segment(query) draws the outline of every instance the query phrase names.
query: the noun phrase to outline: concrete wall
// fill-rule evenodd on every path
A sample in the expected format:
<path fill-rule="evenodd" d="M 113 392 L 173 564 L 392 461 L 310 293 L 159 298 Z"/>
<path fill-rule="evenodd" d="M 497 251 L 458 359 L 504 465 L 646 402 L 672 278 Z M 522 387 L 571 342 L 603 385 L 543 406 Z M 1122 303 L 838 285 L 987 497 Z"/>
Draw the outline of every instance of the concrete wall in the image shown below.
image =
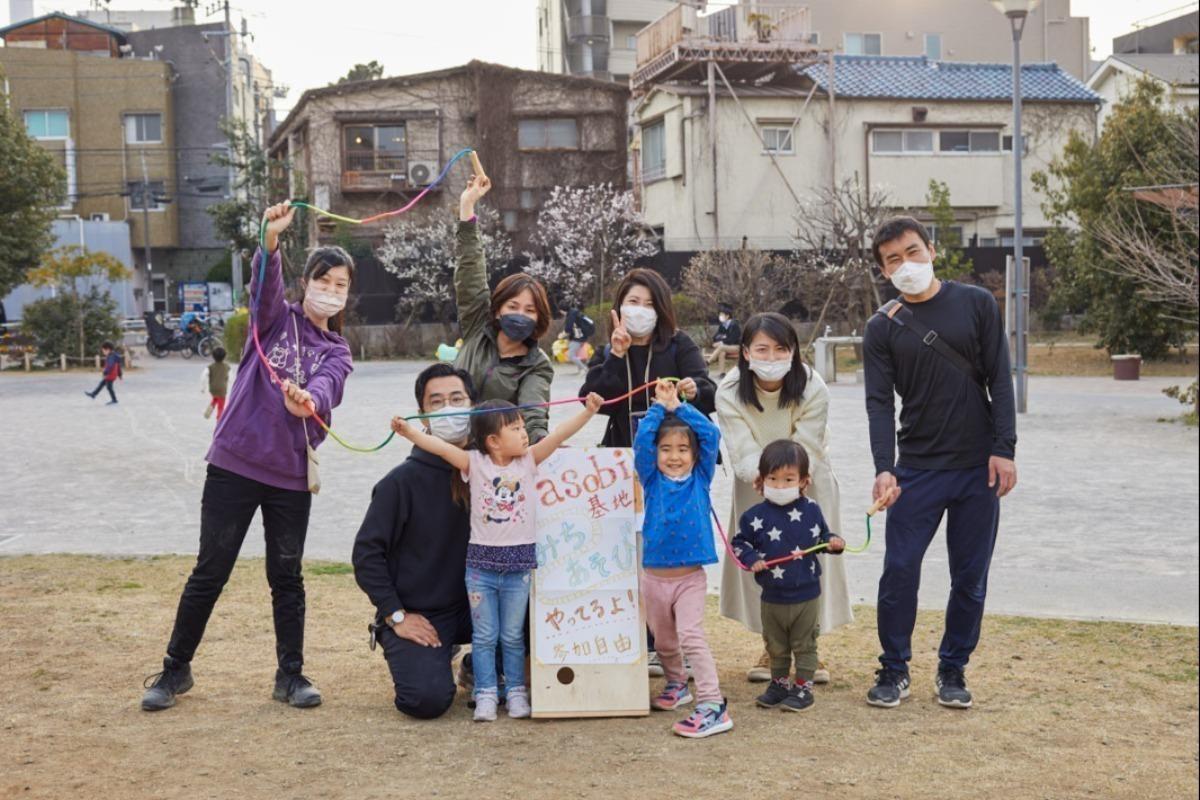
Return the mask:
<path fill-rule="evenodd" d="M 1101 96 L 1104 102 L 1099 112 L 1098 121 L 1099 129 L 1103 128 L 1116 105 L 1134 92 L 1137 82 L 1144 76 L 1135 70 L 1117 65 L 1111 59 L 1106 61 L 1088 83 L 1089 88 Z M 1164 87 L 1166 101 L 1176 109 L 1182 111 L 1200 105 L 1200 97 L 1195 86 L 1173 86 L 1162 81 L 1157 81 Z"/>
<path fill-rule="evenodd" d="M 641 197 L 647 223 L 663 227 L 666 250 L 681 251 L 740 246 L 744 236 L 750 246 L 775 250 L 793 247 L 794 215 L 799 207 L 787 184 L 803 203 L 813 203 L 820 189 L 831 185 L 833 164 L 839 181 L 854 177 L 889 192 L 896 207 L 923 210 L 930 178 L 946 181 L 964 236 L 992 237 L 1013 226 L 1013 189 L 1011 152 L 890 156 L 867 154 L 872 126 L 912 126 L 912 106 L 927 108 L 926 127 L 990 129 L 1010 135 L 1011 107 L 1006 103 L 895 102 L 837 99 L 834 124 L 830 127 L 828 102 L 816 96 L 793 133 L 794 154 L 775 156 L 784 178 L 763 152 L 758 135 L 731 97 L 719 96 L 717 108 L 717 214 L 720 238 L 715 237 L 713 217 L 713 169 L 708 139 L 707 98 L 663 92 L 653 95 L 637 114 L 643 125 L 662 118 L 666 123 L 667 178 L 645 184 Z M 1024 223 L 1028 230 L 1047 226 L 1029 176 L 1046 167 L 1064 146 L 1071 131 L 1094 136 L 1094 109 L 1089 105 L 1027 103 L 1024 124 L 1028 151 L 1023 161 Z M 775 97 L 741 97 L 744 108 L 757 123 L 790 124 L 803 103 L 803 96 Z M 829 128 L 833 128 L 836 150 L 831 163 Z"/>
<path fill-rule="evenodd" d="M 65 220 L 57 220 L 52 223 L 52 231 L 55 238 L 55 247 L 74 245 L 82 246 L 91 251 L 108 253 L 130 269 L 134 266 L 128 226 L 119 222 L 100 222 Z M 136 276 L 133 280 L 114 282 L 103 280 L 89 280 L 80 283 L 81 289 L 86 292 L 94 286 L 109 292 L 117 302 L 121 316 L 130 317 L 140 315 L 141 309 L 135 294 L 135 286 L 141 286 L 140 278 Z M 21 321 L 24 306 L 36 300 L 52 296 L 54 290 L 48 287 L 38 288 L 23 283 L 2 300 L 9 322 Z"/>

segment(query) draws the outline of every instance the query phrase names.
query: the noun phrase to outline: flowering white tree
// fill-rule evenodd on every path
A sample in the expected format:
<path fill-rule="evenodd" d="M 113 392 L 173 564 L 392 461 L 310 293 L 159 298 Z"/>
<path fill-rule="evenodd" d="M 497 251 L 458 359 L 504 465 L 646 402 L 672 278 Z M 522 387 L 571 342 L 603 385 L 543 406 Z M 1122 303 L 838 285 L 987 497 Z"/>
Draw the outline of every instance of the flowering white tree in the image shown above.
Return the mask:
<path fill-rule="evenodd" d="M 455 305 L 453 283 L 457 221 L 447 214 L 433 221 L 425 222 L 404 218 L 386 228 L 384 242 L 376 255 L 386 270 L 404 282 L 405 286 L 396 307 L 397 316 L 406 326 L 428 309 L 445 325 L 453 322 Z M 504 269 L 512 257 L 511 241 L 499 224 L 497 211 L 482 205 L 478 210 L 479 228 L 489 277 Z"/>
<path fill-rule="evenodd" d="M 528 253 L 531 262 L 526 271 L 543 282 L 561 305 L 583 305 L 592 292 L 602 302 L 605 284 L 623 276 L 638 258 L 653 255 L 658 249 L 656 243 L 644 234 L 645 226 L 634 205 L 632 193 L 616 189 L 609 183 L 578 187 L 555 186 L 541 209 L 531 242 L 542 250 L 541 258 Z"/>

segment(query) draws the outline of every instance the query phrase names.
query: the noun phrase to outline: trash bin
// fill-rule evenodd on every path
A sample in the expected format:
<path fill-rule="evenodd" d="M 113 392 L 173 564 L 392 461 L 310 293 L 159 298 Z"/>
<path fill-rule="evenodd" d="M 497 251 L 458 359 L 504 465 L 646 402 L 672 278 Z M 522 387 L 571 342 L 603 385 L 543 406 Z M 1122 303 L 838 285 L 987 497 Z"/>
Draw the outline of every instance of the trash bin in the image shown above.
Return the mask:
<path fill-rule="evenodd" d="M 1135 381 L 1140 379 L 1140 367 L 1142 360 L 1140 355 L 1134 354 L 1112 355 L 1113 373 L 1114 380 L 1124 380 Z"/>

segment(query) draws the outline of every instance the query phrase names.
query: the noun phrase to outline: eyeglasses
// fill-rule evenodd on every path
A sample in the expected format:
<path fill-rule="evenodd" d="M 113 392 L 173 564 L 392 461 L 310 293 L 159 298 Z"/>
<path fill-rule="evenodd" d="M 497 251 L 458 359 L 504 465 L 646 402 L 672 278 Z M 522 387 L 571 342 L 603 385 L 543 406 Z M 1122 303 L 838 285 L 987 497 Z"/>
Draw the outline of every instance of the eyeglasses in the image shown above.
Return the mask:
<path fill-rule="evenodd" d="M 470 405 L 470 397 L 464 393 L 453 393 L 447 397 L 439 396 L 430 399 L 426 410 L 430 412 L 435 412 L 446 408 L 447 406 L 455 408 L 463 408 Z"/>

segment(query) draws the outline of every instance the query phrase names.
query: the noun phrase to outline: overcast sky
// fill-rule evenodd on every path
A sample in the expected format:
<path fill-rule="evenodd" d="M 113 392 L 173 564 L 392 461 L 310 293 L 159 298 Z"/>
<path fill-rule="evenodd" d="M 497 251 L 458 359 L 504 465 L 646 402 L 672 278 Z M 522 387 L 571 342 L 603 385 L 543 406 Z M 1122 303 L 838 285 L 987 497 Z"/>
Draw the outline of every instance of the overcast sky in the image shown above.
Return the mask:
<path fill-rule="evenodd" d="M 244 17 L 256 39 L 250 45 L 257 56 L 274 74 L 275 81 L 291 87 L 290 95 L 276 105 L 281 120 L 305 89 L 324 85 L 345 74 L 356 63 L 376 59 L 384 65 L 387 76 L 438 69 L 465 63 L 473 58 L 523 68 L 536 69 L 536 0 L 257 0 L 233 0 L 235 25 Z M 1148 20 L 1151 24 L 1196 9 L 1198 3 L 1184 0 L 1071 0 L 1072 13 L 1089 17 L 1094 60 L 1110 54 L 1112 38 L 1131 30 L 1136 22 Z M 72 13 L 90 6 L 87 0 L 37 0 L 34 7 L 37 14 L 60 10 Z M 166 9 L 175 5 L 171 0 L 111 0 L 113 9 Z M 0 0 L 0 27 L 9 23 L 8 0 Z M 197 14 L 197 22 L 217 21 L 221 16 L 204 17 L 203 3 Z M 845 0 L 871 3 L 879 0 Z"/>

